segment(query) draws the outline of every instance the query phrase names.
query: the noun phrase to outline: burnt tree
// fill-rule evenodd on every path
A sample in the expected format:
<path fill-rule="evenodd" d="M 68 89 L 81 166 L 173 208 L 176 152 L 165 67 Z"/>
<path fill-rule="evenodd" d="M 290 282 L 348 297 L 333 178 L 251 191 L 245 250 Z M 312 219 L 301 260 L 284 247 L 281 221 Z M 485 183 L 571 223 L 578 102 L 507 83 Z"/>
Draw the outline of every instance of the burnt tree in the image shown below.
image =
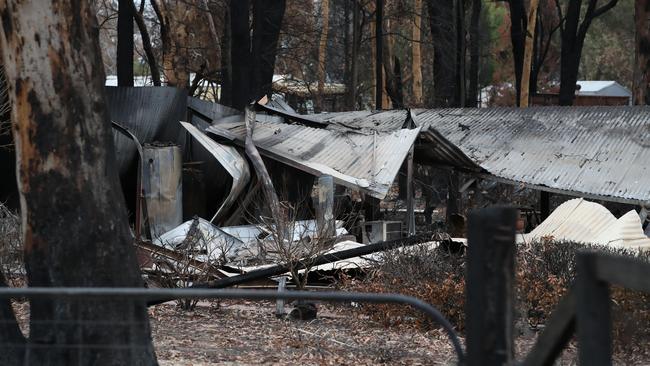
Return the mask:
<path fill-rule="evenodd" d="M 8 0 L 0 2 L 2 25 L 0 29 L 0 47 L 7 77 L 12 81 L 9 91 L 18 166 L 24 241 L 24 252 L 28 285 L 34 287 L 143 287 L 136 260 L 135 251 L 119 186 L 109 117 L 105 108 L 104 79 L 95 11 L 88 0 L 73 1 Z M 141 302 L 115 298 L 78 301 L 69 298 L 39 299 L 30 301 L 30 338 L 21 340 L 30 346 L 23 354 L 35 365 L 104 364 L 156 365 L 145 305 Z M 14 328 L 2 327 L 0 338 L 21 337 Z M 0 308 L 3 318 L 12 317 L 5 303 Z M 19 364 L 21 358 L 16 358 L 4 364 Z M 89 344 L 81 352 L 77 345 Z M 1 357 L 11 357 L 5 351 Z"/>
<path fill-rule="evenodd" d="M 429 21 L 433 43 L 434 52 L 433 67 L 434 93 L 433 107 L 454 107 L 459 105 L 457 98 L 457 86 L 456 53 L 457 42 L 455 20 L 457 18 L 454 12 L 454 0 L 427 0 L 427 5 L 429 16 Z"/>
<path fill-rule="evenodd" d="M 281 25 L 285 10 L 286 4 L 285 0 L 253 0 L 253 27 L 252 38 L 249 24 L 250 20 L 250 0 L 230 0 L 230 53 L 232 70 L 230 72 L 232 78 L 230 95 L 232 107 L 242 110 L 252 100 L 258 100 L 264 96 L 270 96 L 272 91 L 272 80 L 274 71 Z"/>
<path fill-rule="evenodd" d="M 576 84 L 578 76 L 580 61 L 585 38 L 588 30 L 593 20 L 611 9 L 617 4 L 618 0 L 610 0 L 600 7 L 598 5 L 598 0 L 589 0 L 586 9 L 582 9 L 582 0 L 569 0 L 567 5 L 563 24 L 561 28 L 561 63 L 560 82 L 559 105 L 572 105 L 575 95 Z"/>
<path fill-rule="evenodd" d="M 152 80 L 153 86 L 161 86 L 160 73 L 157 60 L 152 48 L 151 38 L 143 16 L 144 8 L 144 0 L 141 0 L 140 9 L 137 10 L 133 1 L 129 1 L 134 19 L 138 27 L 141 37 L 143 49 L 147 58 Z"/>
<path fill-rule="evenodd" d="M 511 27 L 510 32 L 513 56 L 515 76 L 516 101 L 516 105 L 520 106 L 521 90 L 521 86 L 523 67 L 525 44 L 525 34 L 527 27 L 527 16 L 523 0 L 508 0 L 511 22 Z"/>
<path fill-rule="evenodd" d="M 650 22 L 648 18 L 650 17 L 650 0 L 635 0 L 635 59 L 633 98 L 636 105 L 646 105 L 650 104 Z"/>
<path fill-rule="evenodd" d="M 118 5 L 117 38 L 117 72 L 118 86 L 132 87 L 134 84 L 134 68 L 133 64 L 134 56 L 134 42 L 133 38 L 134 28 L 133 24 L 134 20 L 134 7 L 133 0 L 119 0 Z"/>
<path fill-rule="evenodd" d="M 470 61 L 469 70 L 469 83 L 466 106 L 470 107 L 474 107 L 478 106 L 479 100 L 479 74 L 480 52 L 480 18 L 482 5 L 481 0 L 472 0 L 471 7 L 471 14 L 469 32 L 469 57 Z"/>

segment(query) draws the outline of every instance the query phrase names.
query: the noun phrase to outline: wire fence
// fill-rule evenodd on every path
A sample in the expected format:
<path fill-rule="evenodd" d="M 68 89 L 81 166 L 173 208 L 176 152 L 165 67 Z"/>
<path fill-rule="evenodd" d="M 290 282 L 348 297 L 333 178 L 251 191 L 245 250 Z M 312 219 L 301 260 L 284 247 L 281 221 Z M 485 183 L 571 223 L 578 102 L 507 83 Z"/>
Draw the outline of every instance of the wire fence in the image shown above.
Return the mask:
<path fill-rule="evenodd" d="M 465 358 L 461 341 L 451 325 L 437 309 L 417 298 L 396 294 L 387 294 L 344 292 L 323 292 L 223 289 L 151 289 L 129 288 L 0 288 L 0 300 L 12 299 L 23 334 L 29 334 L 27 343 L 11 336 L 11 328 L 17 324 L 6 313 L 2 314 L 0 334 L 0 360 L 9 361 L 17 351 L 22 364 L 42 364 L 54 359 L 65 359 L 67 365 L 88 364 L 89 360 L 109 358 L 116 361 L 108 364 L 120 364 L 121 360 L 131 364 L 141 363 L 143 356 L 155 351 L 142 335 L 152 331 L 156 353 L 162 364 L 182 364 L 193 354 L 200 359 L 217 363 L 229 361 L 233 364 L 285 363 L 288 349 L 293 361 L 319 365 L 318 359 L 336 364 L 353 360 L 362 353 L 374 355 L 359 364 L 389 363 L 394 364 L 425 363 L 463 363 Z M 397 304 L 410 306 L 423 312 L 435 323 L 440 325 L 440 331 L 429 333 L 415 332 L 410 335 L 378 326 L 363 332 L 358 322 L 345 315 L 326 321 L 297 322 L 275 319 L 275 304 L 267 302 L 276 300 L 347 304 L 370 303 Z M 180 299 L 200 299 L 203 305 L 193 312 L 183 312 L 173 305 L 154 306 L 149 308 L 147 316 L 140 312 L 147 304 Z M 240 301 L 239 306 L 227 313 L 219 309 L 218 304 L 225 301 Z M 448 351 L 446 360 L 442 361 L 436 349 L 446 337 L 444 346 Z M 240 304 L 256 305 L 256 311 L 245 314 L 247 307 Z M 262 312 L 258 311 L 260 302 L 267 305 Z M 42 310 L 53 309 L 53 314 Z"/>

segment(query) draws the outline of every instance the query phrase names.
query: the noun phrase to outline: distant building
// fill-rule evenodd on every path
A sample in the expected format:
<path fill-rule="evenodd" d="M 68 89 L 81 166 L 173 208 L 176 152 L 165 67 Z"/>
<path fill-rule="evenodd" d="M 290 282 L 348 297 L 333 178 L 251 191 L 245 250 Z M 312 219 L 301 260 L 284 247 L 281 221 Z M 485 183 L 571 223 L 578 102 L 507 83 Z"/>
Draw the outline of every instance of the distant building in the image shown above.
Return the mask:
<path fill-rule="evenodd" d="M 576 86 L 576 96 L 573 104 L 576 106 L 597 106 L 632 105 L 632 93 L 627 88 L 615 81 L 599 81 L 589 80 L 587 81 L 577 81 Z M 532 96 L 531 105 L 545 106 L 558 105 L 558 94 L 554 93 L 540 93 Z"/>

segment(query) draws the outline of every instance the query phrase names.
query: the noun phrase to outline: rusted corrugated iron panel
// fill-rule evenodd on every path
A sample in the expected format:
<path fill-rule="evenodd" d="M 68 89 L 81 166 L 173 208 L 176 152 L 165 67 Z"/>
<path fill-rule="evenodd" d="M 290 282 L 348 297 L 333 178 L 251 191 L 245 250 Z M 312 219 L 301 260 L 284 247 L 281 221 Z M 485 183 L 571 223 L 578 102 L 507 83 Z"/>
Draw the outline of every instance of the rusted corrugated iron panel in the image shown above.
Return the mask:
<path fill-rule="evenodd" d="M 384 198 L 408 152 L 419 133 L 419 129 L 402 129 L 388 133 L 361 133 L 350 130 L 345 131 L 333 130 L 280 123 L 258 121 L 255 127 L 254 138 L 255 144 L 262 154 L 266 156 L 317 176 L 330 174 L 338 184 L 360 189 L 377 198 Z M 213 124 L 207 131 L 217 135 L 234 139 L 238 144 L 243 144 L 246 130 L 244 124 L 239 122 Z"/>
<path fill-rule="evenodd" d="M 486 173 L 506 181 L 523 183 L 542 189 L 606 200 L 633 203 L 650 203 L 650 175 L 648 169 L 650 158 L 650 107 L 536 107 L 524 109 L 506 108 L 414 110 L 414 122 L 423 129 L 416 150 L 416 160 L 419 152 L 426 160 L 467 170 Z M 387 111 L 382 113 L 356 112 L 345 114 L 333 114 L 323 120 L 331 124 L 333 130 L 338 123 L 362 130 L 392 131 L 400 127 L 395 116 L 398 111 Z"/>
<path fill-rule="evenodd" d="M 648 169 L 650 158 L 650 107 L 541 107 L 522 109 L 509 108 L 425 110 L 416 111 L 416 123 L 427 131 L 436 131 L 448 141 L 450 150 L 456 149 L 491 174 L 504 179 L 591 197 L 628 202 L 650 203 L 650 175 Z M 467 165 L 462 160 L 454 160 L 455 165 Z"/>

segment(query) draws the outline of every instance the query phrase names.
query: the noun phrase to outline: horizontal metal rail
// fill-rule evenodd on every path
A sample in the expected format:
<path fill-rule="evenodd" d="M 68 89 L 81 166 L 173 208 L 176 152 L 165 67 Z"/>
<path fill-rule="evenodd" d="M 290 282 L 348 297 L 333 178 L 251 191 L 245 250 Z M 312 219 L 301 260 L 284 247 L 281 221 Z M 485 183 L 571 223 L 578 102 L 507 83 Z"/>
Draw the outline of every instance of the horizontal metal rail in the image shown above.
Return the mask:
<path fill-rule="evenodd" d="M 279 292 L 271 290 L 214 289 L 201 289 L 197 288 L 185 289 L 152 289 L 130 288 L 57 288 L 28 287 L 24 288 L 0 288 L 0 298 L 44 298 L 61 297 L 76 298 L 99 297 L 123 297 L 145 301 L 186 298 L 215 299 L 282 300 L 316 300 L 334 302 L 391 303 L 396 304 L 407 304 L 419 310 L 441 326 L 447 334 L 457 355 L 459 365 L 463 365 L 465 361 L 465 355 L 459 338 L 449 321 L 433 306 L 421 300 L 414 297 L 391 293 L 387 294 L 351 292 L 321 292 L 291 291 Z"/>

